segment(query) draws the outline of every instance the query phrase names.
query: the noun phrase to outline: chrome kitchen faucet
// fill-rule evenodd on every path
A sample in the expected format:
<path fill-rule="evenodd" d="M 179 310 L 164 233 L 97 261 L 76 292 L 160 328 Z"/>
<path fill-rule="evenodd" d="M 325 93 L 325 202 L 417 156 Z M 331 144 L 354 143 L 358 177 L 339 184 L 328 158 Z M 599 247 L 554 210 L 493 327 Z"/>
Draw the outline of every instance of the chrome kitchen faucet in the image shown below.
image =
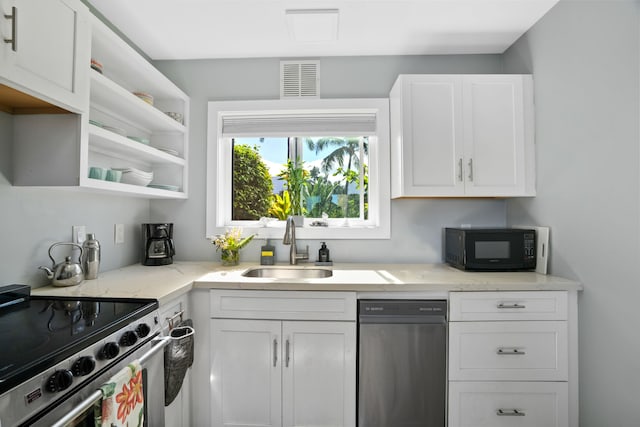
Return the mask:
<path fill-rule="evenodd" d="M 283 245 L 291 245 L 290 250 L 290 264 L 295 266 L 298 262 L 298 260 L 309 260 L 309 245 L 306 246 L 306 251 L 299 253 L 297 251 L 297 247 L 295 233 L 295 223 L 292 217 L 287 218 L 285 233 L 283 239 Z"/>

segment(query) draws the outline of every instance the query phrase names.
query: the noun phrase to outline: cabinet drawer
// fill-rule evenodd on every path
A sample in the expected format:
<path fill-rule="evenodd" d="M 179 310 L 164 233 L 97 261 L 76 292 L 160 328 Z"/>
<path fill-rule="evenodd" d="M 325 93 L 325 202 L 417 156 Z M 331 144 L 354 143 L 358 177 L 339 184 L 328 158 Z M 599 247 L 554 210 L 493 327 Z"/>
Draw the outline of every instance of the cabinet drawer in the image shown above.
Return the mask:
<path fill-rule="evenodd" d="M 568 383 L 541 382 L 537 383 L 515 382 L 481 382 L 471 383 L 465 382 L 455 383 L 449 385 L 449 427 L 563 427 L 568 425 Z"/>
<path fill-rule="evenodd" d="M 527 322 L 450 322 L 449 339 L 449 377 L 450 381 L 471 380 L 481 381 L 500 380 L 527 381 L 568 381 L 568 343 L 566 322 L 548 321 L 529 321 Z"/>
<path fill-rule="evenodd" d="M 210 294 L 211 302 L 211 316 L 215 318 L 277 319 L 282 320 L 335 320 L 356 321 L 356 294 L 352 292 L 272 291 L 222 290 L 212 290 Z"/>
<path fill-rule="evenodd" d="M 450 321 L 501 320 L 567 320 L 568 304 L 567 291 L 541 291 L 525 292 L 517 291 L 515 292 L 451 292 L 450 297 Z"/>

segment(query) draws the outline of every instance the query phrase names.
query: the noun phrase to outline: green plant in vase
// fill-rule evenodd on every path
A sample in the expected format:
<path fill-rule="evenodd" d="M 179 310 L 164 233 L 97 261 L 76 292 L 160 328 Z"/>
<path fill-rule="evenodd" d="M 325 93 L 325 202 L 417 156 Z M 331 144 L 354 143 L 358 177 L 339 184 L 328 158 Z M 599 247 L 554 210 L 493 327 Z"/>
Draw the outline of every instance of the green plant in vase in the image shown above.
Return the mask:
<path fill-rule="evenodd" d="M 212 242 L 216 247 L 216 251 L 221 251 L 221 260 L 223 265 L 228 266 L 239 265 L 240 250 L 250 242 L 255 237 L 255 233 L 242 239 L 242 228 L 238 227 L 228 228 L 224 235 L 218 235 Z"/>

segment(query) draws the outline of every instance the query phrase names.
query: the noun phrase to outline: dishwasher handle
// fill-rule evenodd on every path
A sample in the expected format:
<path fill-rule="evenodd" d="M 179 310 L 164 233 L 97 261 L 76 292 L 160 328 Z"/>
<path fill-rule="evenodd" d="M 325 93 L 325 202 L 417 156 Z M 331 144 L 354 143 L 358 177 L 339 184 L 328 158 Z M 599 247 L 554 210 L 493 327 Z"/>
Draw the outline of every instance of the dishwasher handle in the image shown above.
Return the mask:
<path fill-rule="evenodd" d="M 399 315 L 388 316 L 380 315 L 365 315 L 361 314 L 359 317 L 359 323 L 362 324 L 439 324 L 446 325 L 447 321 L 446 315 L 442 314 L 416 315 L 409 315 L 405 316 Z"/>

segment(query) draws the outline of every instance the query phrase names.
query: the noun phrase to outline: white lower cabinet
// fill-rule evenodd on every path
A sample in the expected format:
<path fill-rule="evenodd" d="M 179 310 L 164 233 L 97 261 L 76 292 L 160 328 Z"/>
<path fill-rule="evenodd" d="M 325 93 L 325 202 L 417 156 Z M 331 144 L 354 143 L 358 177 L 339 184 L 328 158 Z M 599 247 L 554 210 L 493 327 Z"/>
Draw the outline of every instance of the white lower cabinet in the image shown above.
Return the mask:
<path fill-rule="evenodd" d="M 570 385 L 575 386 L 577 372 L 570 369 L 569 359 L 574 349 L 571 345 L 569 315 L 567 292 L 451 292 L 450 297 L 449 349 L 449 407 L 448 427 L 518 426 L 527 427 L 565 427 L 578 424 L 569 422 L 571 411 L 575 407 L 570 401 Z"/>
<path fill-rule="evenodd" d="M 356 372 L 356 318 L 341 321 L 311 320 L 279 320 L 252 318 L 231 319 L 213 317 L 211 321 L 211 413 L 212 425 L 217 427 L 266 426 L 355 426 Z M 263 317 L 273 317 L 278 308 L 304 294 L 297 308 L 303 318 L 309 316 L 303 312 L 307 302 L 312 302 L 304 292 L 245 292 L 252 304 L 264 296 Z M 238 294 L 230 294 L 226 291 L 211 291 L 218 294 L 212 298 L 218 301 L 236 301 L 240 306 L 248 302 Z M 355 294 L 346 299 L 335 292 L 333 300 L 340 311 L 346 303 L 355 307 Z M 261 317 L 260 312 L 252 312 L 248 317 Z M 222 303 L 225 310 L 232 309 L 228 304 Z M 219 312 L 214 301 L 214 316 Z"/>
<path fill-rule="evenodd" d="M 451 382 L 449 386 L 449 427 L 564 427 L 568 425 L 568 386 L 566 382 Z"/>

